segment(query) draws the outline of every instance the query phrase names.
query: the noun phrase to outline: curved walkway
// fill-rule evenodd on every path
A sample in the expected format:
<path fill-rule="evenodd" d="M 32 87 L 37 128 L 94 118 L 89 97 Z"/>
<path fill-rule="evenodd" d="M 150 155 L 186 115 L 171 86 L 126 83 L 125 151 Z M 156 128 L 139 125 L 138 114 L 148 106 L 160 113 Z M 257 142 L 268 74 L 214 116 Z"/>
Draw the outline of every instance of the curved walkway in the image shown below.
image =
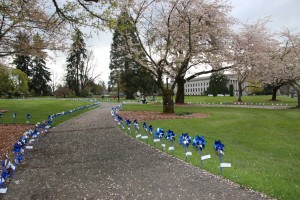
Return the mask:
<path fill-rule="evenodd" d="M 195 167 L 147 145 L 123 133 L 111 120 L 110 110 L 115 105 L 108 103 L 102 103 L 100 107 L 86 113 L 61 124 L 52 129 L 47 135 L 40 139 L 19 169 L 9 186 L 7 194 L 0 196 L 0 200 L 15 199 L 25 200 L 36 199 L 84 199 L 88 200 L 105 199 L 201 199 L 211 199 L 250 200 L 267 199 L 264 195 L 244 189 L 226 180 Z"/>

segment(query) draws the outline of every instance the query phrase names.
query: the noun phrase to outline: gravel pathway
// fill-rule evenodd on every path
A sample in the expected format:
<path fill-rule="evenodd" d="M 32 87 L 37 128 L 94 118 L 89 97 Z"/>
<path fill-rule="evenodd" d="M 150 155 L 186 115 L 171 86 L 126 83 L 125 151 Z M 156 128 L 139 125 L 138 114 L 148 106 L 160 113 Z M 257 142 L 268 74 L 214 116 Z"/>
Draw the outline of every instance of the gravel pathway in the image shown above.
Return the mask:
<path fill-rule="evenodd" d="M 125 134 L 112 122 L 110 112 L 114 104 L 102 103 L 100 107 L 61 124 L 54 128 L 37 143 L 32 151 L 18 170 L 8 188 L 8 193 L 0 196 L 0 200 L 13 199 L 27 200 L 57 199 L 88 199 L 92 200 L 97 199 L 209 199 L 251 200 L 267 199 L 264 195 L 244 189 L 228 181 L 188 164 L 143 143 Z"/>

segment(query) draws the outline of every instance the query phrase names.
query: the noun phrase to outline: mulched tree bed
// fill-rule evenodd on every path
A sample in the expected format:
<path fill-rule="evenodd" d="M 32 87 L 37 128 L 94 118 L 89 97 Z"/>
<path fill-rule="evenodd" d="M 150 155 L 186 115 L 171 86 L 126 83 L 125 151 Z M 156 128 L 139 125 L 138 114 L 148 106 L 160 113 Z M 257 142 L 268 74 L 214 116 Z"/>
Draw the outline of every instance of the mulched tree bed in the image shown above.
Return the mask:
<path fill-rule="evenodd" d="M 131 120 L 137 119 L 138 121 L 142 121 L 146 120 L 148 121 L 155 120 L 174 119 L 182 119 L 201 118 L 205 118 L 209 116 L 207 114 L 199 113 L 190 113 L 172 114 L 166 114 L 161 112 L 147 111 L 122 111 L 118 114 L 124 118 L 127 118 Z"/>
<path fill-rule="evenodd" d="M 13 149 L 13 144 L 16 143 L 25 132 L 33 128 L 34 127 L 33 125 L 21 124 L 0 124 L 0 158 L 1 160 L 4 159 L 5 155 L 11 153 Z"/>

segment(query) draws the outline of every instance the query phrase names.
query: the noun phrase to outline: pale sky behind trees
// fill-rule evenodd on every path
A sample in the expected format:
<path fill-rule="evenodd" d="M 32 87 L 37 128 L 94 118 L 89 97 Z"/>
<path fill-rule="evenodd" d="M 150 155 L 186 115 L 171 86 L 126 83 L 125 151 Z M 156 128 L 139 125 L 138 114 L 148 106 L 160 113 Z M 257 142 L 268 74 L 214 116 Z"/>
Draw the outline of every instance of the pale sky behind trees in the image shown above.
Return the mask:
<path fill-rule="evenodd" d="M 233 7 L 232 12 L 232 16 L 238 20 L 243 23 L 249 22 L 253 22 L 260 18 L 271 17 L 271 22 L 269 23 L 269 27 L 272 32 L 281 31 L 284 27 L 300 32 L 300 15 L 299 13 L 300 1 L 298 0 L 231 0 Z M 109 69 L 110 55 L 110 47 L 112 40 L 112 34 L 107 31 L 93 37 L 94 38 L 86 39 L 86 43 L 89 50 L 93 50 L 97 63 L 98 64 L 95 70 L 97 73 L 101 73 L 99 80 L 104 81 L 107 86 L 107 84 L 110 71 Z M 62 80 L 65 73 L 66 58 L 65 55 L 59 53 L 57 56 L 51 55 L 56 62 L 50 61 L 46 64 L 50 69 L 51 73 L 53 73 Z"/>

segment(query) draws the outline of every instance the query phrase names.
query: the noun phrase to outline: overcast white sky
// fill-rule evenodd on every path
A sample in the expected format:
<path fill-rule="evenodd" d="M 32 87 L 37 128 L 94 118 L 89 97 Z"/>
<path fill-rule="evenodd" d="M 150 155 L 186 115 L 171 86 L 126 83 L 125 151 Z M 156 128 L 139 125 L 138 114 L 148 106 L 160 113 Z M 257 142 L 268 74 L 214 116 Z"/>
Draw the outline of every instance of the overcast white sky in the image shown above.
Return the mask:
<path fill-rule="evenodd" d="M 233 5 L 232 16 L 236 18 L 243 23 L 255 21 L 255 20 L 269 16 L 270 16 L 272 21 L 269 25 L 270 31 L 279 31 L 284 27 L 295 29 L 298 33 L 300 30 L 300 13 L 299 15 L 300 1 L 298 0 L 235 0 L 231 0 Z M 101 73 L 100 79 L 107 84 L 109 75 L 110 45 L 112 41 L 112 34 L 107 32 L 108 33 L 103 33 L 93 38 L 86 41 L 89 50 L 93 50 L 98 64 L 97 70 Z M 52 72 L 56 73 L 58 76 L 62 78 L 65 70 L 65 62 L 66 58 L 62 54 L 58 54 L 61 56 L 55 57 L 56 62 L 49 62 L 48 66 Z"/>

